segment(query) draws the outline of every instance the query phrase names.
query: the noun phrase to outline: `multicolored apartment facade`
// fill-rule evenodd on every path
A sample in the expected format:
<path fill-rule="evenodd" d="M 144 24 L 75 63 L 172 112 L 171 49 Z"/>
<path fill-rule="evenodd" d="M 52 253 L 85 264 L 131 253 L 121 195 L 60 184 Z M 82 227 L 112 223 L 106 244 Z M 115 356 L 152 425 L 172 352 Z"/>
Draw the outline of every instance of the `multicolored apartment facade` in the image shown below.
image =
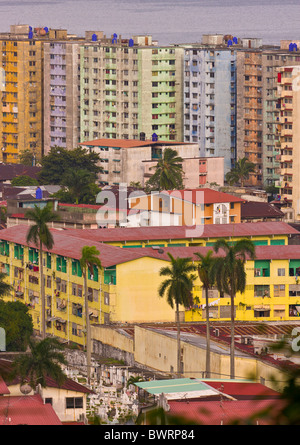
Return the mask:
<path fill-rule="evenodd" d="M 286 223 L 264 223 L 248 224 L 207 225 L 202 233 L 187 234 L 185 227 L 173 227 L 122 229 L 60 230 L 52 229 L 55 243 L 53 249 L 43 253 L 44 275 L 46 302 L 47 333 L 57 336 L 66 341 L 85 345 L 85 312 L 83 292 L 83 278 L 80 266 L 81 249 L 85 245 L 95 245 L 100 252 L 102 269 L 95 268 L 88 278 L 89 315 L 92 324 L 174 322 L 175 314 L 164 298 L 158 297 L 158 288 L 162 279 L 159 274 L 160 269 L 169 261 L 168 252 L 175 256 L 191 257 L 195 262 L 195 252 L 205 253 L 212 248 L 217 238 L 224 237 L 232 242 L 246 236 L 252 239 L 256 245 L 256 260 L 246 262 L 247 280 L 246 293 L 236 295 L 236 319 L 246 321 L 263 320 L 297 320 L 300 312 L 300 286 L 299 282 L 300 260 L 300 246 L 288 244 L 289 237 L 297 235 L 297 231 Z M 1 231 L 0 258 L 2 271 L 7 274 L 7 280 L 14 288 L 10 296 L 5 297 L 5 301 L 21 301 L 28 306 L 36 331 L 41 330 L 41 317 L 39 253 L 35 246 L 26 242 L 27 226 L 15 226 Z M 204 321 L 206 316 L 205 301 L 201 285 L 198 278 L 193 289 L 194 303 L 193 307 L 181 310 L 182 321 Z M 230 319 L 228 296 L 220 294 L 213 288 L 210 292 L 209 314 L 214 320 L 225 321 Z"/>
<path fill-rule="evenodd" d="M 105 36 L 102 31 L 86 31 L 84 38 L 68 34 L 66 30 L 39 28 L 32 29 L 29 25 L 13 25 L 8 32 L 0 32 L 0 65 L 3 70 L 0 115 L 1 162 L 17 163 L 23 150 L 31 150 L 37 160 L 55 146 L 73 149 L 78 143 L 105 138 L 115 139 L 156 140 L 198 143 L 200 157 L 224 157 L 224 173 L 230 170 L 239 158 L 246 157 L 255 164 L 256 171 L 250 175 L 248 185 L 257 187 L 275 185 L 281 174 L 281 127 L 278 122 L 277 71 L 280 67 L 295 66 L 300 64 L 299 41 L 281 41 L 279 46 L 263 46 L 261 39 L 236 38 L 222 35 L 203 35 L 201 43 L 161 46 L 148 35 L 123 39 L 120 35 Z"/>

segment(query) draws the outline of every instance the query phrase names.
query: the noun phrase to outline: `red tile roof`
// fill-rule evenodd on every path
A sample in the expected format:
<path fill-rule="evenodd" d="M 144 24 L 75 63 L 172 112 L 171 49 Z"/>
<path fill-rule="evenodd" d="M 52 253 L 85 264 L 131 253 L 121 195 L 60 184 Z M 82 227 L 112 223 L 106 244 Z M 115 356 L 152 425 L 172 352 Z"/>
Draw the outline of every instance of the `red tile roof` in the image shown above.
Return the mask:
<path fill-rule="evenodd" d="M 168 194 L 182 199 L 188 201 L 192 202 L 195 204 L 211 204 L 216 203 L 239 202 L 244 202 L 245 200 L 233 195 L 232 195 L 207 188 L 201 189 L 190 189 L 167 191 L 162 191 L 161 194 Z"/>
<path fill-rule="evenodd" d="M 32 396 L 6 396 L 0 397 L 0 425 L 62 425 L 62 423 L 50 404 L 44 404 L 41 396 L 36 394 Z"/>

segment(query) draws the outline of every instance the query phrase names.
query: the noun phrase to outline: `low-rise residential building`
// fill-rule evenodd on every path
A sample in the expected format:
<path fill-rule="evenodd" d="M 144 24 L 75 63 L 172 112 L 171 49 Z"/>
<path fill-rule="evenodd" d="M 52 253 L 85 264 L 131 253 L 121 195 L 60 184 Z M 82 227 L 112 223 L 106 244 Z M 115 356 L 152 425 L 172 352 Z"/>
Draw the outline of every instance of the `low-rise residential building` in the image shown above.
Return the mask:
<path fill-rule="evenodd" d="M 154 212 L 164 215 L 179 215 L 179 222 L 174 218 L 174 225 L 184 225 L 188 226 L 208 224 L 218 224 L 241 223 L 241 205 L 244 201 L 241 198 L 207 188 L 202 189 L 193 189 L 153 192 L 149 195 L 135 193 L 134 196 L 128 198 L 129 208 L 133 211 L 140 211 L 145 210 L 149 212 L 149 216 Z M 161 225 L 173 225 L 166 220 L 166 224 L 162 218 Z"/>
<path fill-rule="evenodd" d="M 175 257 L 189 257 L 196 262 L 195 252 L 207 253 L 214 245 L 216 239 L 224 237 L 233 242 L 248 235 L 257 244 L 255 261 L 248 260 L 246 264 L 247 280 L 246 292 L 236 296 L 236 319 L 246 321 L 263 319 L 272 320 L 297 320 L 299 316 L 298 308 L 300 259 L 299 245 L 288 245 L 289 236 L 300 233 L 283 222 L 266 223 L 204 226 L 204 232 L 200 234 L 183 231 L 181 227 L 136 228 L 69 230 L 52 229 L 55 247 L 43 253 L 46 306 L 47 333 L 57 336 L 65 341 L 85 345 L 85 314 L 83 277 L 80 266 L 81 250 L 85 245 L 94 246 L 99 250 L 102 268 L 88 274 L 88 295 L 91 324 L 165 322 L 174 321 L 175 314 L 165 299 L 158 297 L 158 288 L 162 280 L 159 274 L 160 269 L 169 261 L 168 251 Z M 18 300 L 25 303 L 30 309 L 35 330 L 41 331 L 41 312 L 39 254 L 36 246 L 26 241 L 28 228 L 24 226 L 15 226 L 1 231 L 0 256 L 0 266 L 14 290 L 5 300 L 11 301 Z M 201 284 L 197 278 L 193 289 L 194 305 L 187 309 L 181 308 L 181 319 L 188 321 L 204 320 L 206 315 L 205 302 Z M 210 312 L 213 319 L 230 320 L 230 298 L 212 289 L 210 296 Z"/>
<path fill-rule="evenodd" d="M 38 399 L 42 408 L 42 412 L 49 413 L 61 423 L 66 422 L 86 421 L 87 413 L 87 397 L 93 393 L 92 390 L 67 377 L 60 386 L 52 377 L 46 376 L 46 387 L 44 388 L 39 385 L 26 394 L 28 399 Z M 21 382 L 19 377 L 10 380 L 9 375 L 11 373 L 13 364 L 11 360 L 0 358 L 0 372 L 7 376 L 5 380 L 9 391 L 9 397 L 23 399 L 24 395 L 21 390 Z M 0 398 L 0 405 L 6 405 L 1 403 L 4 398 Z M 5 398 L 5 402 L 9 404 L 10 400 Z M 32 418 L 30 422 L 36 422 Z"/>
<path fill-rule="evenodd" d="M 275 205 L 270 203 L 264 202 L 247 201 L 241 204 L 241 221 L 243 222 L 274 221 L 283 221 L 285 214 Z"/>
<path fill-rule="evenodd" d="M 144 161 L 150 161 L 155 165 L 162 155 L 166 148 L 171 148 L 177 151 L 178 155 L 183 158 L 199 158 L 199 150 L 197 144 L 164 141 L 113 139 L 97 139 L 79 144 L 83 147 L 100 155 L 100 164 L 104 171 L 100 175 L 100 185 L 113 185 L 126 184 L 129 186 L 131 182 L 140 183 L 143 187 L 145 183 L 145 175 L 148 171 L 144 165 Z"/>

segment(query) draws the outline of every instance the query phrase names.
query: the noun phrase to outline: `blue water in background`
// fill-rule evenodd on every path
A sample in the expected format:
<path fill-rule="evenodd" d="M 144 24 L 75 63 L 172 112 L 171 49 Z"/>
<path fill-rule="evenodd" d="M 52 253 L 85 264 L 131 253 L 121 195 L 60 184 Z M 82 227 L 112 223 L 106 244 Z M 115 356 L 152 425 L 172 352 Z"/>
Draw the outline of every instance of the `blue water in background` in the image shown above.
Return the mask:
<path fill-rule="evenodd" d="M 103 31 L 108 37 L 115 33 L 125 38 L 140 34 L 149 34 L 162 45 L 174 43 L 200 42 L 202 34 L 211 33 L 232 34 L 238 37 L 257 37 L 262 38 L 264 44 L 280 44 L 281 39 L 300 39 L 300 0 L 238 0 L 107 0 L 0 0 L 0 32 L 9 31 L 10 24 L 28 24 L 34 27 L 47 27 L 67 29 L 69 33 L 73 33 L 83 37 L 85 30 L 94 30 Z"/>

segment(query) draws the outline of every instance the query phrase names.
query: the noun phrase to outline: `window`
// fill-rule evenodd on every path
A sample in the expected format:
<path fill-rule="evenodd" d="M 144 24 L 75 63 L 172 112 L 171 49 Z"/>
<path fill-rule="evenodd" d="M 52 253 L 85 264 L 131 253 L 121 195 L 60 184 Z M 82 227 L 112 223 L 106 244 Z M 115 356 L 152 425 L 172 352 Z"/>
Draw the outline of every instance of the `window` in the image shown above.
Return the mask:
<path fill-rule="evenodd" d="M 83 408 L 83 398 L 81 397 L 67 397 L 66 400 L 66 409 L 70 409 Z"/>
<path fill-rule="evenodd" d="M 269 285 L 255 285 L 254 288 L 254 297 L 269 297 L 270 293 L 270 289 Z"/>
<path fill-rule="evenodd" d="M 285 285 L 274 285 L 274 297 L 285 297 Z"/>
<path fill-rule="evenodd" d="M 81 277 L 82 275 L 82 271 L 80 266 L 80 262 L 78 260 L 74 260 L 73 262 L 72 260 L 72 275 L 75 275 Z"/>
<path fill-rule="evenodd" d="M 279 268 L 278 271 L 278 276 L 285 276 L 285 269 L 283 268 Z"/>
<path fill-rule="evenodd" d="M 268 261 L 263 261 L 257 260 L 259 261 L 255 261 L 254 270 L 254 276 L 257 277 L 269 277 L 270 275 L 270 262 Z"/>
<path fill-rule="evenodd" d="M 53 403 L 53 398 L 45 398 L 44 404 L 45 402 L 45 404 L 49 404 L 52 405 Z"/>
<path fill-rule="evenodd" d="M 65 258 L 60 256 L 57 256 L 56 263 L 56 267 L 57 271 L 62 271 L 60 272 L 66 273 L 67 269 L 67 263 Z"/>

